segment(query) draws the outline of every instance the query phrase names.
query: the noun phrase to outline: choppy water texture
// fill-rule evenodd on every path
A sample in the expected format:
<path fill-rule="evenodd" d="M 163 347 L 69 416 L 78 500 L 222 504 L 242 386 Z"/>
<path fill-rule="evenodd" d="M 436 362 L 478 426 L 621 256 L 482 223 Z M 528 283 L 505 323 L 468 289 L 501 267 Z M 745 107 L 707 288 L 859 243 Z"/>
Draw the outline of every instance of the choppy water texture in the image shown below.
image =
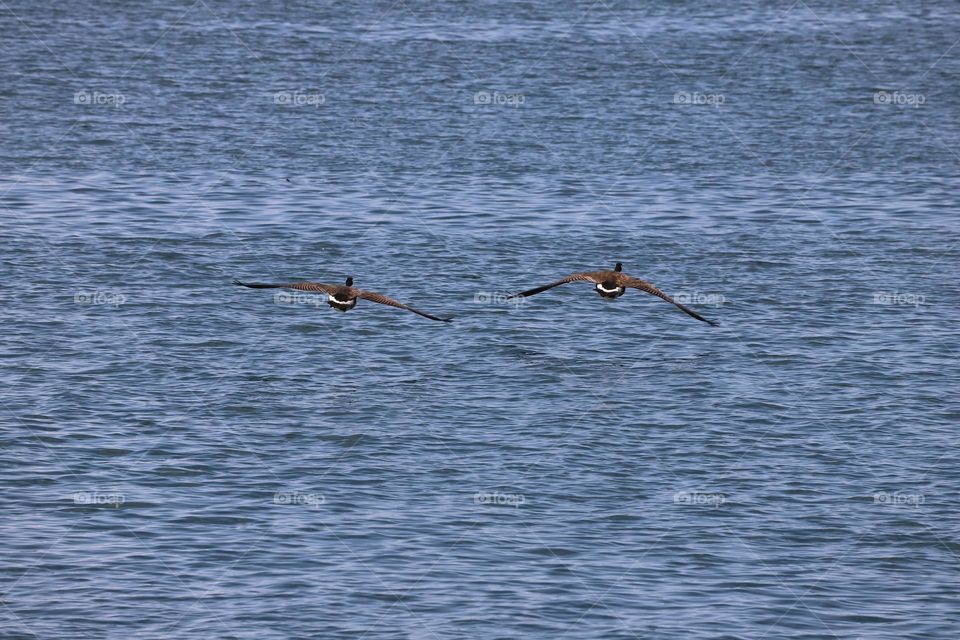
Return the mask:
<path fill-rule="evenodd" d="M 199 1 L 165 5 L 0 1 L 0 358 L 0 470 L 4 501 L 0 527 L 0 638 L 955 638 L 960 632 L 960 481 L 957 470 L 958 169 L 960 165 L 960 9 L 951 2 L 639 2 L 268 3 Z M 711 328 L 638 291 L 607 303 L 578 282 L 512 306 L 503 294 L 618 261 L 722 323 Z M 368 302 L 343 315 L 308 297 L 276 302 L 272 292 L 230 287 L 230 279 L 340 281 L 349 274 L 363 286 L 457 320 L 449 326 Z"/>

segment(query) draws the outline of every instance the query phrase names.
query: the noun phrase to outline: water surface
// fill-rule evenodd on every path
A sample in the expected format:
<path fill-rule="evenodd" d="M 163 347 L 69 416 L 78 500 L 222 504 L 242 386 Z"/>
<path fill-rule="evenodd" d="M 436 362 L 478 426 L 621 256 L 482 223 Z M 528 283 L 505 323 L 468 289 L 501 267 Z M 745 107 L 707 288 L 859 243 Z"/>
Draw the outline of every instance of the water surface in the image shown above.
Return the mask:
<path fill-rule="evenodd" d="M 957 9 L 950 3 L 878 2 L 866 7 L 816 3 L 325 3 L 276 7 L 240 1 L 138 6 L 9 1 L 0 5 L 0 260 L 5 331 L 0 334 L 0 470 L 6 503 L 0 526 L 0 636 L 7 638 L 953 638 L 960 631 L 956 373 L 958 296 L 957 195 L 959 156 Z M 457 320 L 448 326 L 369 302 L 341 315 L 319 301 L 233 287 L 230 279 L 342 281 L 349 274 L 358 284 Z M 607 303 L 579 282 L 512 305 L 503 295 L 617 261 L 721 323 L 714 329 L 639 291 Z"/>

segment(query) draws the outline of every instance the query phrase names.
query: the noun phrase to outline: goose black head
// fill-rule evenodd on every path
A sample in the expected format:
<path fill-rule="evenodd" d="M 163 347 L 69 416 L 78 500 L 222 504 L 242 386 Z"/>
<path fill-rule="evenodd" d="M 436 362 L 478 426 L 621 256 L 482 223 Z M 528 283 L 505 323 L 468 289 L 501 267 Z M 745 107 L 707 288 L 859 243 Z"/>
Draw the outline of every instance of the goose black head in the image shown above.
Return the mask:
<path fill-rule="evenodd" d="M 346 286 L 351 287 L 353 284 L 353 278 L 351 277 L 347 277 L 345 282 Z"/>
<path fill-rule="evenodd" d="M 621 272 L 622 270 L 622 263 L 618 262 L 617 261 L 614 271 L 617 272 Z"/>

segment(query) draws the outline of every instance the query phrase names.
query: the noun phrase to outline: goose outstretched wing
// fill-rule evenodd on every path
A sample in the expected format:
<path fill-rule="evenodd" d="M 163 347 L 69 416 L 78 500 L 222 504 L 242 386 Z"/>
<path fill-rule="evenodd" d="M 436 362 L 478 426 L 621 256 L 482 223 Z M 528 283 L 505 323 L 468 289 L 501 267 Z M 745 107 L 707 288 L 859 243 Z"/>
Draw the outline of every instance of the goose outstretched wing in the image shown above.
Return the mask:
<path fill-rule="evenodd" d="M 233 284 L 250 288 L 284 288 L 297 290 L 330 294 L 340 287 L 335 285 L 313 282 L 303 282 L 278 284 L 260 283 L 250 283 L 234 280 Z"/>
<path fill-rule="evenodd" d="M 688 307 L 676 301 L 670 296 L 652 284 L 639 278 L 629 277 L 623 282 L 623 286 L 638 289 L 658 297 L 676 306 L 688 315 L 713 326 L 718 326 L 717 322 L 706 319 Z"/>
<path fill-rule="evenodd" d="M 555 282 L 549 284 L 512 295 L 511 298 L 528 297 L 558 286 L 571 282 L 580 281 L 586 281 L 596 283 L 603 281 L 598 278 L 598 274 L 591 272 L 581 272 L 569 275 Z"/>
<path fill-rule="evenodd" d="M 400 302 L 387 296 L 377 293 L 369 291 L 357 290 L 357 297 L 374 302 L 410 311 L 426 318 L 437 321 L 446 322 L 451 322 L 453 318 L 441 318 L 421 311 Z"/>

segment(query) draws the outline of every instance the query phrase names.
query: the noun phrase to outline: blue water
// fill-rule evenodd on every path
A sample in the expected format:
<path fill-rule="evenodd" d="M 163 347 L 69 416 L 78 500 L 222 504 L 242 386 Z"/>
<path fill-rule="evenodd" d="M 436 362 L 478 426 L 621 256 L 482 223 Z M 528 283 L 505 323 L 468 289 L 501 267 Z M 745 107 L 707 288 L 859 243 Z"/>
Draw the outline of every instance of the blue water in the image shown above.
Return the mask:
<path fill-rule="evenodd" d="M 956 638 L 960 630 L 960 476 L 957 472 L 960 130 L 960 9 L 952 2 L 460 2 L 264 3 L 235 1 L 145 5 L 0 1 L 0 472 L 0 638 Z M 714 329 L 637 290 L 611 303 L 576 282 L 513 305 L 503 297 L 577 271 L 610 268 L 615 261 L 721 323 Z M 344 315 L 317 299 L 230 286 L 230 280 L 340 282 L 350 274 L 358 284 L 455 321 L 447 325 L 365 301 Z"/>

